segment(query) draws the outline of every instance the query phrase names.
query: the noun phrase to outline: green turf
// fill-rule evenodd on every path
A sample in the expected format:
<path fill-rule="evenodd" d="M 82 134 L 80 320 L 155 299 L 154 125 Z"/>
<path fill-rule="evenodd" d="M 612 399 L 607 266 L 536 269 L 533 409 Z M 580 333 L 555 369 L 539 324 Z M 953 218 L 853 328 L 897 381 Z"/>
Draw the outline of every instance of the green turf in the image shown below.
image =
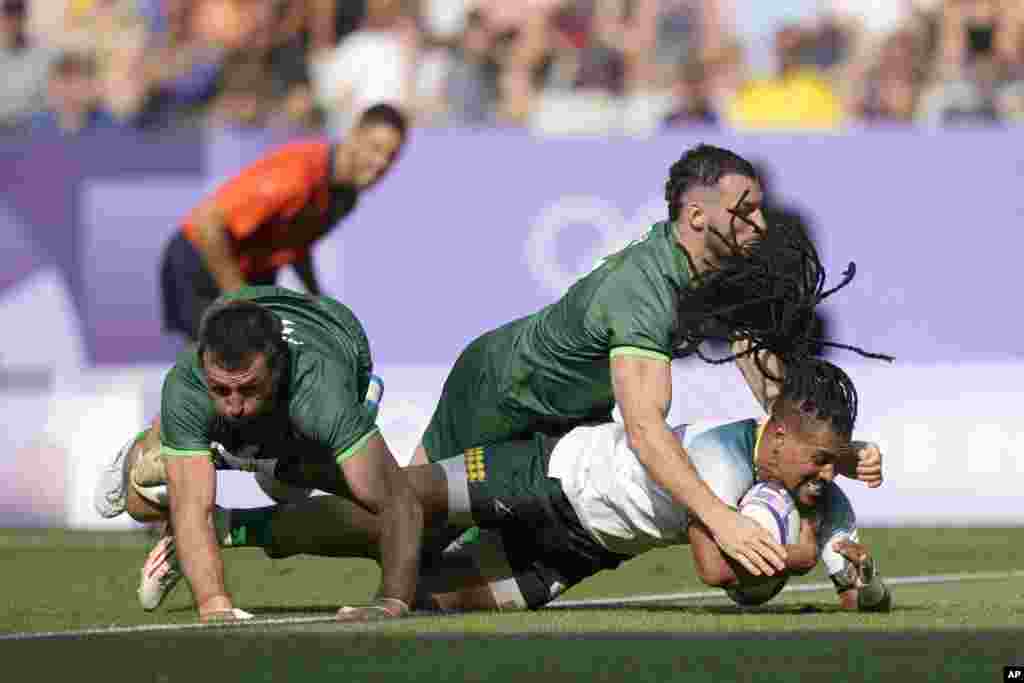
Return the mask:
<path fill-rule="evenodd" d="M 138 636 L 58 642 L 0 643 L 7 671 L 23 671 L 40 680 L 68 681 L 87 676 L 87 680 L 158 681 L 162 683 L 206 681 L 345 681 L 477 681 L 491 683 L 545 683 L 569 680 L 628 683 L 679 681 L 699 683 L 797 681 L 1001 681 L 1002 667 L 1014 661 L 1020 646 L 1019 632 L 950 632 L 895 634 L 804 633 L 796 637 L 732 634 L 726 638 L 682 638 L 665 635 L 640 638 L 570 635 L 558 637 L 502 638 L 495 637 L 415 638 L 379 637 L 348 634 L 336 629 L 334 633 L 289 633 L 254 637 L 227 630 L 211 637 L 195 633 L 168 639 Z M 59 645 L 61 657 L 53 656 Z"/>
<path fill-rule="evenodd" d="M 183 584 L 155 614 L 138 609 L 135 594 L 139 570 L 149 542 L 142 534 L 104 534 L 18 531 L 0 533 L 0 565 L 8 589 L 3 592 L 0 614 L 0 633 L 61 630 L 109 626 L 194 621 L 189 591 Z M 257 549 L 236 549 L 225 551 L 227 578 L 237 604 L 261 615 L 283 615 L 333 611 L 340 602 L 361 600 L 373 592 L 379 576 L 375 563 L 363 560 L 342 560 L 306 557 L 270 561 Z M 992 529 L 890 529 L 862 530 L 863 540 L 874 549 L 884 575 L 892 576 L 1024 569 L 1024 528 Z M 703 590 L 696 578 L 687 547 L 654 550 L 611 572 L 602 573 L 566 593 L 565 599 L 573 599 Z M 994 587 L 989 583 L 960 586 L 901 587 L 898 592 L 901 602 L 911 595 L 934 595 L 935 609 L 949 608 L 948 620 L 961 616 L 1000 627 L 998 606 L 985 603 Z M 828 607 L 833 599 L 829 593 L 798 596 L 786 599 Z M 926 627 L 932 617 L 927 610 L 904 614 L 914 624 Z M 827 581 L 821 567 L 792 584 Z M 1009 591 L 1006 604 L 1023 599 L 1024 583 L 1021 579 L 1018 590 Z M 838 615 L 839 623 L 849 623 L 850 615 Z"/>
<path fill-rule="evenodd" d="M 401 679 L 513 681 L 525 674 L 541 681 L 581 678 L 589 681 L 692 680 L 839 680 L 1001 680 L 1002 665 L 1024 661 L 1024 578 L 894 586 L 896 609 L 888 616 L 839 613 L 832 590 L 783 595 L 764 608 L 741 610 L 720 599 L 666 605 L 416 618 L 391 623 L 352 627 L 329 623 L 299 626 L 250 626 L 42 641 L 0 641 L 0 655 L 7 661 L 29 661 L 52 670 L 46 681 L 73 675 L 80 661 L 95 666 L 123 658 L 148 681 L 193 680 L 200 664 L 213 681 L 221 667 L 224 680 L 364 680 Z M 33 632 L 126 625 L 194 622 L 187 586 L 179 589 L 161 610 L 149 615 L 138 609 L 134 593 L 147 542 L 140 534 L 0 532 L 0 570 L 6 585 L 0 617 L 0 633 Z M 268 561 L 258 550 L 242 549 L 225 552 L 229 584 L 238 605 L 262 616 L 331 615 L 340 603 L 365 599 L 375 588 L 379 573 L 371 562 L 309 558 Z M 887 576 L 1024 570 L 1024 529 L 1003 529 L 876 529 L 862 532 Z M 695 578 L 687 548 L 654 551 L 571 590 L 566 600 L 704 590 Z M 820 569 L 793 584 L 826 581 Z"/>

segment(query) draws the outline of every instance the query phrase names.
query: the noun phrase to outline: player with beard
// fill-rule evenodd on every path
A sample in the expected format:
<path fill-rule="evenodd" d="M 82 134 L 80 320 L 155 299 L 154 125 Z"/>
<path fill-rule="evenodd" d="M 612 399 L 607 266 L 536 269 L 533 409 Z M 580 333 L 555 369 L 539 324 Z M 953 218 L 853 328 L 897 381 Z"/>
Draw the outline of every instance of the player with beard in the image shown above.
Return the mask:
<path fill-rule="evenodd" d="M 627 438 L 644 469 L 678 503 L 707 525 L 725 552 L 751 573 L 769 575 L 785 567 L 785 552 L 762 527 L 727 507 L 697 475 L 683 447 L 664 423 L 671 403 L 671 359 L 698 345 L 707 329 L 723 330 L 747 352 L 744 374 L 762 405 L 767 405 L 777 390 L 762 370 L 775 357 L 759 355 L 777 350 L 757 342 L 756 327 L 772 328 L 778 340 L 801 339 L 801 329 L 779 331 L 774 305 L 794 302 L 799 314 L 782 318 L 797 327 L 810 317 L 819 292 L 784 271 L 799 273 L 801 264 L 818 261 L 813 254 L 795 261 L 776 257 L 782 246 L 793 251 L 780 235 L 766 234 L 761 208 L 761 192 L 754 168 L 746 160 L 725 149 L 702 144 L 688 151 L 671 168 L 665 191 L 669 220 L 654 225 L 645 237 L 610 256 L 572 286 L 560 300 L 538 312 L 480 336 L 460 354 L 443 387 L 442 395 L 411 462 L 421 464 L 459 455 L 469 448 L 544 435 L 558 437 L 578 426 L 609 421 L 615 404 L 621 409 Z"/>
<path fill-rule="evenodd" d="M 653 478 L 630 443 L 623 424 L 578 427 L 560 439 L 542 437 L 485 446 L 425 468 L 404 469 L 431 519 L 446 508 L 448 522 L 461 528 L 479 526 L 479 534 L 468 534 L 443 553 L 441 561 L 422 570 L 417 604 L 421 609 L 537 609 L 589 576 L 657 547 L 690 543 L 699 575 L 707 584 L 724 588 L 761 581 L 778 579 L 755 576 L 723 553 L 704 524 Z M 788 364 L 784 387 L 767 420 L 750 419 L 720 425 L 679 425 L 669 433 L 687 451 L 701 479 L 724 504 L 734 508 L 756 480 L 781 482 L 801 509 L 804 522 L 800 540 L 787 547 L 785 574 L 805 574 L 822 558 L 846 608 L 888 609 L 890 597 L 866 548 L 858 543 L 856 520 L 850 501 L 832 479 L 836 471 L 876 487 L 882 483 L 881 452 L 872 443 L 850 442 L 858 408 L 854 384 L 836 365 L 810 359 Z"/>
<path fill-rule="evenodd" d="M 114 484 L 99 500 L 112 516 L 126 509 L 138 521 L 168 520 L 170 524 L 146 562 L 140 596 L 144 607 L 154 609 L 183 574 L 189 579 L 201 621 L 250 617 L 234 607 L 224 584 L 223 562 L 218 549 L 224 527 L 215 506 L 217 449 L 230 453 L 248 452 L 252 464 L 268 458 L 274 477 L 285 482 L 308 478 L 307 468 L 315 471 L 316 487 L 354 502 L 352 518 L 341 524 L 354 534 L 362 521 L 372 522 L 382 566 L 382 583 L 375 605 L 391 616 L 405 615 L 414 595 L 423 526 L 422 509 L 375 424 L 375 409 L 365 399 L 371 383 L 372 359 L 364 329 L 349 309 L 331 298 L 310 296 L 275 287 L 248 287 L 223 297 L 204 316 L 196 349 L 183 352 L 163 383 L 159 422 L 123 450 Z M 232 522 L 237 532 L 255 542 L 268 536 L 267 520 L 237 510 Z M 139 477 L 167 483 L 168 508 L 140 495 Z"/>

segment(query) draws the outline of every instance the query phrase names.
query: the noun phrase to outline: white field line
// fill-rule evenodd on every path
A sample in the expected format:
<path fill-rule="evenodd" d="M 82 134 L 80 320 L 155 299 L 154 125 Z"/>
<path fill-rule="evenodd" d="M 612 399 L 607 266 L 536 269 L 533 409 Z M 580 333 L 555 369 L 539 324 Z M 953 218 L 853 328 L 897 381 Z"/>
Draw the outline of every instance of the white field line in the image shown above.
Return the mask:
<path fill-rule="evenodd" d="M 667 594 L 654 594 L 628 597 L 557 601 L 548 605 L 546 609 L 586 607 L 614 607 L 626 605 L 641 605 L 688 600 L 723 599 L 731 603 L 721 590 L 706 590 L 694 592 Z M 892 577 L 882 577 L 888 585 L 912 585 L 1010 579 L 1024 576 L 1024 571 L 1016 570 L 1007 572 L 982 572 L 951 574 Z M 834 585 L 830 582 L 786 586 L 781 593 L 802 593 L 834 590 Z"/>
<path fill-rule="evenodd" d="M 70 639 L 94 636 L 165 632 L 242 628 L 254 626 L 286 626 L 335 622 L 333 613 L 316 616 L 294 617 L 256 618 L 248 621 L 213 624 L 190 623 L 184 624 L 160 624 L 97 628 L 49 632 L 26 632 L 0 635 L 0 641 L 54 639 Z M 691 600 L 722 599 L 724 594 L 718 589 L 683 593 L 661 594 L 578 600 L 562 600 L 551 603 L 544 609 L 591 607 L 595 608 L 653 604 Z M 894 577 L 886 577 L 885 582 L 891 585 L 915 585 L 1000 580 L 1024 577 L 1024 569 L 1002 572 L 982 572 Z M 835 589 L 831 583 L 822 582 L 785 587 L 783 593 L 804 593 Z"/>

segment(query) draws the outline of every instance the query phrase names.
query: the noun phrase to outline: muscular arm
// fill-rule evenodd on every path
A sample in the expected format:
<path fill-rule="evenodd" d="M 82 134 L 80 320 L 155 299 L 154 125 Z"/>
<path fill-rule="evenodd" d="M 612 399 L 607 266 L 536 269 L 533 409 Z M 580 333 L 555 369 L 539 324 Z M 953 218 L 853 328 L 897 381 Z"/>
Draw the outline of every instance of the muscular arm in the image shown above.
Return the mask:
<path fill-rule="evenodd" d="M 311 253 L 307 253 L 307 255 L 302 259 L 293 263 L 293 268 L 308 293 L 315 296 L 319 296 L 321 292 L 313 263 L 313 258 Z"/>
<path fill-rule="evenodd" d="M 613 390 L 623 418 L 630 446 L 656 483 L 711 529 L 726 553 L 734 557 L 752 574 L 774 574 L 773 567 L 783 569 L 785 556 L 783 548 L 773 541 L 767 531 L 751 520 L 741 517 L 725 505 L 699 476 L 686 451 L 668 428 L 665 421 L 671 399 L 671 365 L 663 360 L 631 355 L 621 355 L 611 358 Z"/>
<path fill-rule="evenodd" d="M 752 575 L 736 562 L 725 556 L 706 527 L 697 520 L 689 525 L 688 536 L 698 575 L 706 585 L 717 587 L 729 587 L 740 581 L 751 581 Z M 800 542 L 784 546 L 787 553 L 785 571 L 791 574 L 803 575 L 811 571 L 817 563 L 817 549 L 812 528 L 808 535 L 802 527 Z"/>
<path fill-rule="evenodd" d="M 232 609 L 232 605 L 224 584 L 223 563 L 211 522 L 216 490 L 215 470 L 209 458 L 196 456 L 168 458 L 167 474 L 171 512 L 171 520 L 175 535 L 178 555 L 185 575 L 189 580 L 201 619 L 215 612 Z"/>
<path fill-rule="evenodd" d="M 423 508 L 399 468 L 384 439 L 375 433 L 360 450 L 342 462 L 341 467 L 354 500 L 371 512 L 379 516 L 381 533 L 380 546 L 382 581 L 379 597 L 400 599 L 407 605 L 411 605 L 415 594 L 424 521 Z"/>
<path fill-rule="evenodd" d="M 231 247 L 231 237 L 224 216 L 212 201 L 208 201 L 199 207 L 194 217 L 195 233 L 197 245 L 207 267 L 223 293 L 233 291 L 245 285 L 246 281 L 242 273 L 239 262 Z"/>

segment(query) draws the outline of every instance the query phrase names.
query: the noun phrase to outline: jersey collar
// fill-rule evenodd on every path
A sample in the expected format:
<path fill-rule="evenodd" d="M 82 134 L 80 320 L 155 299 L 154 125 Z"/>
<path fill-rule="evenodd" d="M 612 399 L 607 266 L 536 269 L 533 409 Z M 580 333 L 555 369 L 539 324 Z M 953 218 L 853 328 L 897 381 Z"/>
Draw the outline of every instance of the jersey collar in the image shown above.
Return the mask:
<path fill-rule="evenodd" d="M 768 425 L 768 420 L 760 420 L 757 424 L 755 432 L 755 440 L 753 458 L 754 470 L 756 479 L 760 443 Z"/>
<path fill-rule="evenodd" d="M 685 288 L 692 288 L 695 282 L 690 269 L 689 257 L 684 248 L 680 245 L 676 239 L 673 223 L 670 221 L 663 221 L 661 225 L 663 237 L 667 241 L 673 261 L 673 265 L 675 272 L 679 273 L 685 281 Z"/>

